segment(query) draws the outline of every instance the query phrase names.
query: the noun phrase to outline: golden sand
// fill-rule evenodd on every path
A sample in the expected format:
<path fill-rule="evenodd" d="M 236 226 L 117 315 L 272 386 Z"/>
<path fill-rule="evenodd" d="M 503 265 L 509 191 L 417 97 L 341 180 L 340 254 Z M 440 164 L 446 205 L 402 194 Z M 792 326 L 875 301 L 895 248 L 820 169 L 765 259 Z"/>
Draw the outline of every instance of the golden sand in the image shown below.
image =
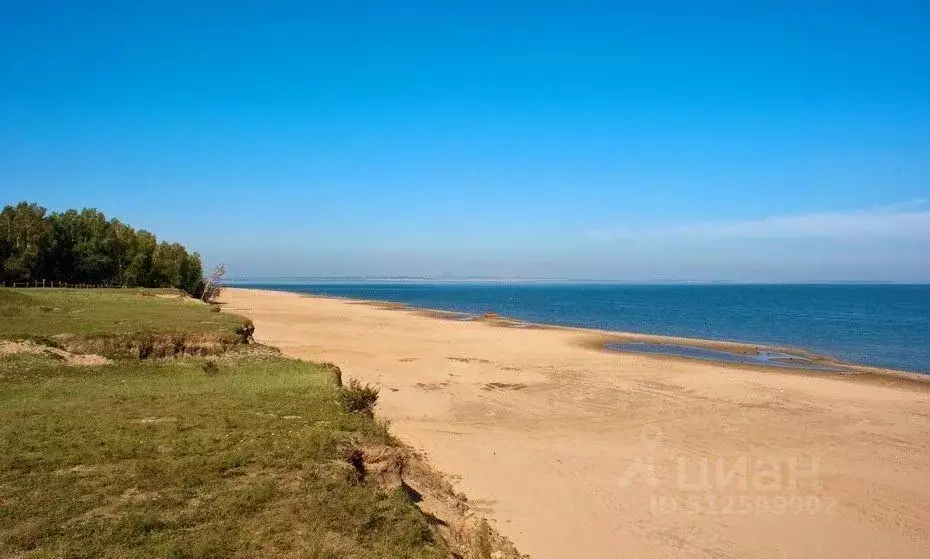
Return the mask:
<path fill-rule="evenodd" d="M 930 384 L 884 374 L 795 371 L 604 351 L 597 346 L 606 333 L 573 329 L 503 327 L 500 320 L 462 321 L 394 305 L 378 305 L 260 290 L 226 289 L 222 298 L 228 310 L 249 316 L 256 324 L 255 340 L 279 347 L 287 355 L 337 363 L 346 375 L 381 387 L 378 414 L 392 421 L 392 432 L 427 455 L 519 549 L 537 559 L 649 557 L 930 557 Z"/>

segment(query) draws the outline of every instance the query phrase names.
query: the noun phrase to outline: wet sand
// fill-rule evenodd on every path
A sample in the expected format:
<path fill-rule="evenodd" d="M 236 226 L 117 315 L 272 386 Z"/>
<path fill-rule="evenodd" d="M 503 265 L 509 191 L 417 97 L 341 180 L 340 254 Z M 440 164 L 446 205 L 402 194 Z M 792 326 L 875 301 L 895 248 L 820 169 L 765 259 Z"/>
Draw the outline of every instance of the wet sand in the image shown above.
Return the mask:
<path fill-rule="evenodd" d="M 923 376 L 846 366 L 843 373 L 788 369 L 603 350 L 603 343 L 639 341 L 682 343 L 677 339 L 565 328 L 514 327 L 504 320 L 458 320 L 450 314 L 405 309 L 402 305 L 372 304 L 260 290 L 226 289 L 222 298 L 227 310 L 252 317 L 257 341 L 276 346 L 288 355 L 337 363 L 346 375 L 381 387 L 378 414 L 391 421 L 394 434 L 426 454 L 487 517 L 524 552 L 538 559 L 645 557 L 930 557 L 930 385 Z M 754 351 L 757 346 L 695 341 L 697 346 L 730 351 Z"/>

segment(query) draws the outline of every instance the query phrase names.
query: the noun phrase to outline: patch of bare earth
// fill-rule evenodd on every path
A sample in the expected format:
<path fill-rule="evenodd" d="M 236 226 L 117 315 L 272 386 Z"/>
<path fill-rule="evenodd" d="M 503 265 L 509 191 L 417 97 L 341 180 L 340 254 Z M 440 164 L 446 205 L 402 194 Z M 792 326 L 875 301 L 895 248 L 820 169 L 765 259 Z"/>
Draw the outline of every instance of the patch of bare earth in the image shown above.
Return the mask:
<path fill-rule="evenodd" d="M 166 294 L 155 294 L 155 297 L 163 299 L 175 300 L 197 304 L 206 304 L 202 300 L 194 298 L 190 296 L 185 293 L 180 293 L 176 294 L 172 293 Z"/>
<path fill-rule="evenodd" d="M 23 354 L 46 355 L 59 359 L 68 365 L 85 366 L 94 366 L 107 364 L 112 362 L 110 360 L 102 356 L 94 354 L 76 354 L 60 349 L 35 343 L 36 342 L 28 341 L 6 341 L 0 342 L 0 356 L 6 355 Z"/>
<path fill-rule="evenodd" d="M 449 545 L 456 557 L 480 559 L 524 559 L 530 556 L 519 553 L 511 541 L 490 526 L 486 519 L 470 506 L 464 494 L 456 493 L 451 483 L 446 480 L 443 475 L 429 465 L 424 457 L 407 447 L 379 445 L 352 449 L 346 458 L 361 479 L 372 483 L 387 491 L 402 489 L 427 516 L 432 526 Z"/>

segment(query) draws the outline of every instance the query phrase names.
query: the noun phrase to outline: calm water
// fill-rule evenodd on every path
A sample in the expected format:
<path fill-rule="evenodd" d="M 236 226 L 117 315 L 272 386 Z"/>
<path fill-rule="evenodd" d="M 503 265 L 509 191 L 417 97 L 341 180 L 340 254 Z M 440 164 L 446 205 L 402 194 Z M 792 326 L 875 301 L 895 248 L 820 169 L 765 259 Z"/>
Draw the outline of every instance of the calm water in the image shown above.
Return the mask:
<path fill-rule="evenodd" d="M 646 333 L 791 346 L 809 350 L 846 361 L 926 373 L 930 373 L 930 285 L 595 285 L 432 283 L 365 283 L 255 283 L 248 286 L 341 297 L 400 302 L 411 306 L 477 314 L 488 312 L 532 322 Z"/>
<path fill-rule="evenodd" d="M 751 354 L 739 353 L 673 344 L 651 343 L 635 343 L 609 343 L 606 347 L 616 350 L 665 355 L 671 355 L 687 357 L 705 360 L 750 364 L 756 364 L 781 367 L 831 371 L 840 370 L 834 367 L 817 364 L 809 359 L 776 351 L 760 351 Z"/>

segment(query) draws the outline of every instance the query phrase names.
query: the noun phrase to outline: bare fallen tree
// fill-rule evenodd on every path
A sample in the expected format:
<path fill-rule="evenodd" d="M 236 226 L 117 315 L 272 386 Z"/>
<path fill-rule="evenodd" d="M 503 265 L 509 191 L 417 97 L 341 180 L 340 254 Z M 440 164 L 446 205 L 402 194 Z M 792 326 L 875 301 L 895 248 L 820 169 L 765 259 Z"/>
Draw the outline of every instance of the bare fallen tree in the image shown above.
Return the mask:
<path fill-rule="evenodd" d="M 202 301 L 207 302 L 213 301 L 221 293 L 221 286 L 219 285 L 226 272 L 225 266 L 221 263 L 212 272 L 205 285 L 202 297 Z"/>

